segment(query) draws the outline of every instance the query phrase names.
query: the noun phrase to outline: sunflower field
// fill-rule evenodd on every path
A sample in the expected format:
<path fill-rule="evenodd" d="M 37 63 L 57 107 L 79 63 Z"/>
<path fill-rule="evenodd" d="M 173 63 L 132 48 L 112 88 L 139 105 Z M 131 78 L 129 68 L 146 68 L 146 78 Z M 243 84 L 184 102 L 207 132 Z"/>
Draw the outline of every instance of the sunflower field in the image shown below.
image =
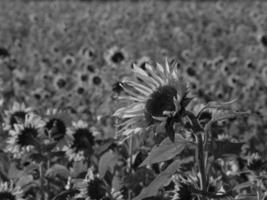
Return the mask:
<path fill-rule="evenodd" d="M 130 0 L 46 0 L 0 0 L 0 200 L 267 200 L 267 5 L 265 1 L 218 1 Z"/>

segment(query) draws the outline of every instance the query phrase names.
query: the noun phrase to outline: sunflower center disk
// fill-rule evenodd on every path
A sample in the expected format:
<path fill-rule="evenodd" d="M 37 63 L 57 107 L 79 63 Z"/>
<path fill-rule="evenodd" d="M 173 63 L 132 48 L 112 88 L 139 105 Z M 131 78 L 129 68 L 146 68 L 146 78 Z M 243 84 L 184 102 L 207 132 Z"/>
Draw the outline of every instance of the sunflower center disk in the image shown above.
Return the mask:
<path fill-rule="evenodd" d="M 77 152 L 81 150 L 91 150 L 91 149 L 94 144 L 94 137 L 90 131 L 86 129 L 78 129 L 74 135 L 74 141 L 73 146 L 77 151 Z"/>
<path fill-rule="evenodd" d="M 27 128 L 24 128 L 18 136 L 18 144 L 22 146 L 35 145 L 36 143 L 36 139 L 34 138 L 37 138 L 38 132 L 35 128 L 29 127 L 25 127 Z"/>
<path fill-rule="evenodd" d="M 87 192 L 88 196 L 92 199 L 98 200 L 102 199 L 105 195 L 106 192 L 105 187 L 102 181 L 98 179 L 94 179 L 96 180 L 92 180 L 88 185 Z"/>
<path fill-rule="evenodd" d="M 62 140 L 60 139 L 64 138 L 66 132 L 66 128 L 65 124 L 62 120 L 54 118 L 54 119 L 49 120 L 46 125 L 45 128 L 50 131 L 51 137 L 55 139 L 57 141 Z"/>
<path fill-rule="evenodd" d="M 3 200 L 16 200 L 16 197 L 9 192 L 0 192 L 0 199 Z"/>
<path fill-rule="evenodd" d="M 152 116 L 157 117 L 162 117 L 164 111 L 173 111 L 175 110 L 175 106 L 173 100 L 173 98 L 177 96 L 177 91 L 174 87 L 170 86 L 161 86 L 163 87 L 159 87 L 156 91 L 152 93 L 146 103 L 146 107 L 145 105 L 146 111 L 146 117 L 149 122 L 152 122 L 149 120 L 152 120 Z"/>

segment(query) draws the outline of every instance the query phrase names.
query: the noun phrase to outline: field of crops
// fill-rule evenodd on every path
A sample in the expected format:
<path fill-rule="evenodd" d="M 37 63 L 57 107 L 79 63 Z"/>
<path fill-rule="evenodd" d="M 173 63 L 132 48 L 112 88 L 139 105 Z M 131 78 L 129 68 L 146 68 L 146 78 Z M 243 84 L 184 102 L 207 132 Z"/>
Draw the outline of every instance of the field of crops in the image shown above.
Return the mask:
<path fill-rule="evenodd" d="M 36 1 L 0 0 L 0 200 L 181 200 L 231 199 L 248 200 L 267 200 L 267 145 L 267 2 L 261 1 L 135 1 Z"/>

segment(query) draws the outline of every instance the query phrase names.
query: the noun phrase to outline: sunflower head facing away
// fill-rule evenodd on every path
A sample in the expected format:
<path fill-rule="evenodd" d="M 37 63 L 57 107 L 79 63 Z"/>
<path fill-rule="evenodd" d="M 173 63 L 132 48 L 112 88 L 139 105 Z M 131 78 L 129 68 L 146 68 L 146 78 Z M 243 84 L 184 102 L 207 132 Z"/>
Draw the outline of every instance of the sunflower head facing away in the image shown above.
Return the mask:
<path fill-rule="evenodd" d="M 122 119 L 124 121 L 119 126 L 119 134 L 127 136 L 131 133 L 141 128 L 155 124 L 157 122 L 161 122 L 165 121 L 167 117 L 181 115 L 187 105 L 191 99 L 187 97 L 188 92 L 188 88 L 186 83 L 181 76 L 179 76 L 176 64 L 170 64 L 166 59 L 165 65 L 158 64 L 154 67 L 147 62 L 144 69 L 140 68 L 133 64 L 133 71 L 136 77 L 136 81 L 126 81 L 120 84 L 126 95 L 118 97 L 121 99 L 130 101 L 132 103 L 125 107 L 119 109 L 115 112 L 114 116 Z"/>

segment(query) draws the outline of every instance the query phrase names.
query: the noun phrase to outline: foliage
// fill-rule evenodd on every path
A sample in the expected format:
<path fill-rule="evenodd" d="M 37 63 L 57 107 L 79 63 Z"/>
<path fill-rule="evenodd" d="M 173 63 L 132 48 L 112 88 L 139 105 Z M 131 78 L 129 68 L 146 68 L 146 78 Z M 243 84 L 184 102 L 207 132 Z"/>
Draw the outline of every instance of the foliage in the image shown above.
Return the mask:
<path fill-rule="evenodd" d="M 266 101 L 267 97 L 266 38 L 266 2 L 208 2 L 164 1 L 132 2 L 116 1 L 104 4 L 96 1 L 89 2 L 63 1 L 44 2 L 0 1 L 0 8 L 0 174 L 0 199 L 31 200 L 66 200 L 83 199 L 102 200 L 187 199 L 248 199 L 263 200 L 267 199 L 266 170 Z M 118 108 L 127 113 L 127 117 L 112 115 Z M 184 88 L 182 79 L 189 85 L 188 90 Z M 132 100 L 141 107 L 131 107 Z M 164 63 L 165 56 L 169 57 L 163 66 L 154 62 Z M 127 131 L 127 138 L 121 133 Z M 131 68 L 136 76 L 130 73 Z M 117 99 L 129 100 L 124 102 Z"/>

